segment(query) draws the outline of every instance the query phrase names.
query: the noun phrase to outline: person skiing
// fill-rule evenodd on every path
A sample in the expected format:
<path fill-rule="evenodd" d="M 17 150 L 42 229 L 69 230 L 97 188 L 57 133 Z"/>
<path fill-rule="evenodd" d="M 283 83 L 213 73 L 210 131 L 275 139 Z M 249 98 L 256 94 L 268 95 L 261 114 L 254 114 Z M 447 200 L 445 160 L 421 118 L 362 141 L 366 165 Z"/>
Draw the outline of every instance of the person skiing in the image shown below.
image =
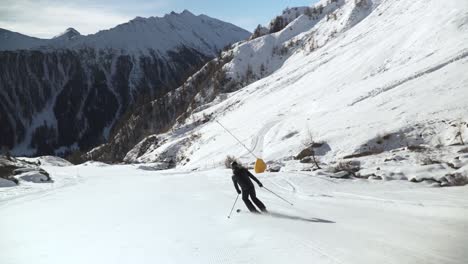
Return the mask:
<path fill-rule="evenodd" d="M 262 183 L 252 174 L 245 168 L 239 164 L 235 161 L 231 163 L 231 167 L 233 172 L 232 180 L 235 188 L 238 194 L 242 194 L 242 199 L 250 212 L 255 213 L 259 213 L 258 211 L 249 199 L 249 197 L 258 208 L 263 212 L 267 212 L 265 205 L 256 197 L 256 193 L 254 185 L 250 179 L 250 178 L 254 180 L 259 186 L 259 187 L 263 187 Z M 238 188 L 240 184 L 241 189 Z"/>

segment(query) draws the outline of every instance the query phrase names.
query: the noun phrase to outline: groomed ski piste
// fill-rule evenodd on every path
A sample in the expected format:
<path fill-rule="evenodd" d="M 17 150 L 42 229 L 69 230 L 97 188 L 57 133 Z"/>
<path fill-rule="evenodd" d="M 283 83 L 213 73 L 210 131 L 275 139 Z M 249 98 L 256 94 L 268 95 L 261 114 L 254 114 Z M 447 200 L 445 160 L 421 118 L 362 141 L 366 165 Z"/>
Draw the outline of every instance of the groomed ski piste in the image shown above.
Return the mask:
<path fill-rule="evenodd" d="M 0 264 L 127 263 L 329 263 L 349 264 L 402 263 L 466 264 L 468 257 L 468 193 L 468 157 L 466 146 L 455 146 L 457 127 L 466 135 L 467 106 L 468 68 L 468 3 L 464 0 L 439 1 L 435 0 L 374 0 L 366 18 L 313 52 L 299 50 L 293 54 L 270 75 L 195 112 L 193 118 L 212 116 L 211 120 L 200 126 L 181 125 L 162 137 L 164 144 L 140 152 L 137 147 L 127 155 L 128 161 L 145 163 L 130 165 L 110 165 L 94 162 L 73 166 L 57 159 L 41 160 L 41 167 L 50 174 L 53 182 L 35 183 L 22 181 L 16 186 L 5 180 L 0 181 Z M 255 215 L 248 213 L 240 198 L 234 208 L 242 211 L 227 217 L 237 195 L 231 180 L 231 171 L 222 165 L 226 155 L 233 155 L 249 166 L 253 160 L 252 156 L 214 121 L 223 123 L 249 148 L 268 162 L 281 167 L 281 171 L 256 174 L 265 186 L 294 204 L 289 205 L 272 194 L 257 187 L 258 197 L 267 205 L 270 215 Z M 361 163 L 361 178 L 340 179 L 329 169 L 337 165 L 344 156 L 367 151 L 366 146 L 382 148 L 372 155 L 354 158 Z M 293 158 L 302 150 L 309 131 L 317 141 L 324 141 L 329 148 L 317 157 L 324 169 L 312 171 L 312 164 L 303 164 Z M 157 158 L 174 146 L 180 151 L 173 156 L 186 162 L 170 170 L 158 171 Z M 342 15 L 356 3 L 350 0 L 337 15 L 339 20 L 324 24 L 333 26 L 341 23 Z M 295 30 L 304 16 L 272 37 L 278 37 Z M 313 36 L 320 40 L 323 33 L 312 28 L 297 38 Z M 465 185 L 440 188 L 442 180 L 454 176 L 458 179 L 448 185 Z M 187 147 L 179 144 L 186 136 L 195 138 Z M 252 42 L 270 41 L 270 35 Z M 250 55 L 241 53 L 237 58 L 246 59 Z"/>
<path fill-rule="evenodd" d="M 312 176 L 308 173 L 269 173 L 257 175 L 265 186 L 292 202 L 293 207 L 268 192 L 257 187 L 257 195 L 266 204 L 272 215 L 255 215 L 248 213 L 240 198 L 235 208 L 242 211 L 226 218 L 237 195 L 231 181 L 231 171 L 227 169 L 213 169 L 195 172 L 176 170 L 158 172 L 143 170 L 133 165 L 106 165 L 92 162 L 81 165 L 63 167 L 43 166 L 56 181 L 31 190 L 31 185 L 23 184 L 14 197 L 6 198 L 4 188 L 0 189 L 0 264 L 34 263 L 38 264 L 85 263 L 370 263 L 465 263 L 468 256 L 467 245 L 468 221 L 468 187 L 437 188 L 403 181 L 390 181 L 346 180 Z"/>

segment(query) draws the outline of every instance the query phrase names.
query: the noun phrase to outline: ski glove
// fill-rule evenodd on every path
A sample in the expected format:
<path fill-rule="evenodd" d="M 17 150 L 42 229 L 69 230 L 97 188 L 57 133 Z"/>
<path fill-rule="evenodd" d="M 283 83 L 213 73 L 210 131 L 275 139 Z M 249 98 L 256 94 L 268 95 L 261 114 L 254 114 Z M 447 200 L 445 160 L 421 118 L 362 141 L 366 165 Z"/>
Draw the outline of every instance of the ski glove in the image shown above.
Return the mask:
<path fill-rule="evenodd" d="M 239 190 L 236 191 L 238 192 L 236 193 L 241 194 L 241 191 Z"/>
<path fill-rule="evenodd" d="M 259 187 L 261 187 L 262 189 L 263 185 L 261 182 L 260 182 L 258 183 Z"/>

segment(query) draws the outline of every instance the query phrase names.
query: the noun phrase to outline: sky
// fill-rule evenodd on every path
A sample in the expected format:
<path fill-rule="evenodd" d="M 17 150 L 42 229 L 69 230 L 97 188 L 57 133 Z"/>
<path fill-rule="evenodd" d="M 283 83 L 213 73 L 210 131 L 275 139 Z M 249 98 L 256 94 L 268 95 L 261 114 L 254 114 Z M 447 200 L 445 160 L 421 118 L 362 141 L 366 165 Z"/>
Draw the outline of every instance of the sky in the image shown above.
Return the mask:
<path fill-rule="evenodd" d="M 0 27 L 5 29 L 40 38 L 50 38 L 59 34 L 71 26 L 84 35 L 95 33 L 100 30 L 111 28 L 119 24 L 127 22 L 137 16 L 145 17 L 156 16 L 161 16 L 172 11 L 181 12 L 186 9 L 197 15 L 203 14 L 229 22 L 251 31 L 259 24 L 265 25 L 275 16 L 281 14 L 281 11 L 287 7 L 310 5 L 318 0 L 190 0 L 111 0 L 92 1 L 88 0 L 0 0 Z"/>

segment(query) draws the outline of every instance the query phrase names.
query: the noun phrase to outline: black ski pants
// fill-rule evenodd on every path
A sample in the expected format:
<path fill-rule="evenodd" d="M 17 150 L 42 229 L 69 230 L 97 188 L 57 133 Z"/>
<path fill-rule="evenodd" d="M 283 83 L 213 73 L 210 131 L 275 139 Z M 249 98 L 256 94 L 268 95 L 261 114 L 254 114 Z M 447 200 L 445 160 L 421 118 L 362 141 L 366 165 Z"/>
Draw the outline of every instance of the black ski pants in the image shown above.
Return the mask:
<path fill-rule="evenodd" d="M 265 206 L 256 196 L 255 188 L 250 188 L 248 189 L 242 190 L 242 199 L 249 210 L 251 212 L 258 212 L 254 205 L 252 203 L 249 199 L 250 198 L 253 202 L 262 212 L 267 210 Z"/>

